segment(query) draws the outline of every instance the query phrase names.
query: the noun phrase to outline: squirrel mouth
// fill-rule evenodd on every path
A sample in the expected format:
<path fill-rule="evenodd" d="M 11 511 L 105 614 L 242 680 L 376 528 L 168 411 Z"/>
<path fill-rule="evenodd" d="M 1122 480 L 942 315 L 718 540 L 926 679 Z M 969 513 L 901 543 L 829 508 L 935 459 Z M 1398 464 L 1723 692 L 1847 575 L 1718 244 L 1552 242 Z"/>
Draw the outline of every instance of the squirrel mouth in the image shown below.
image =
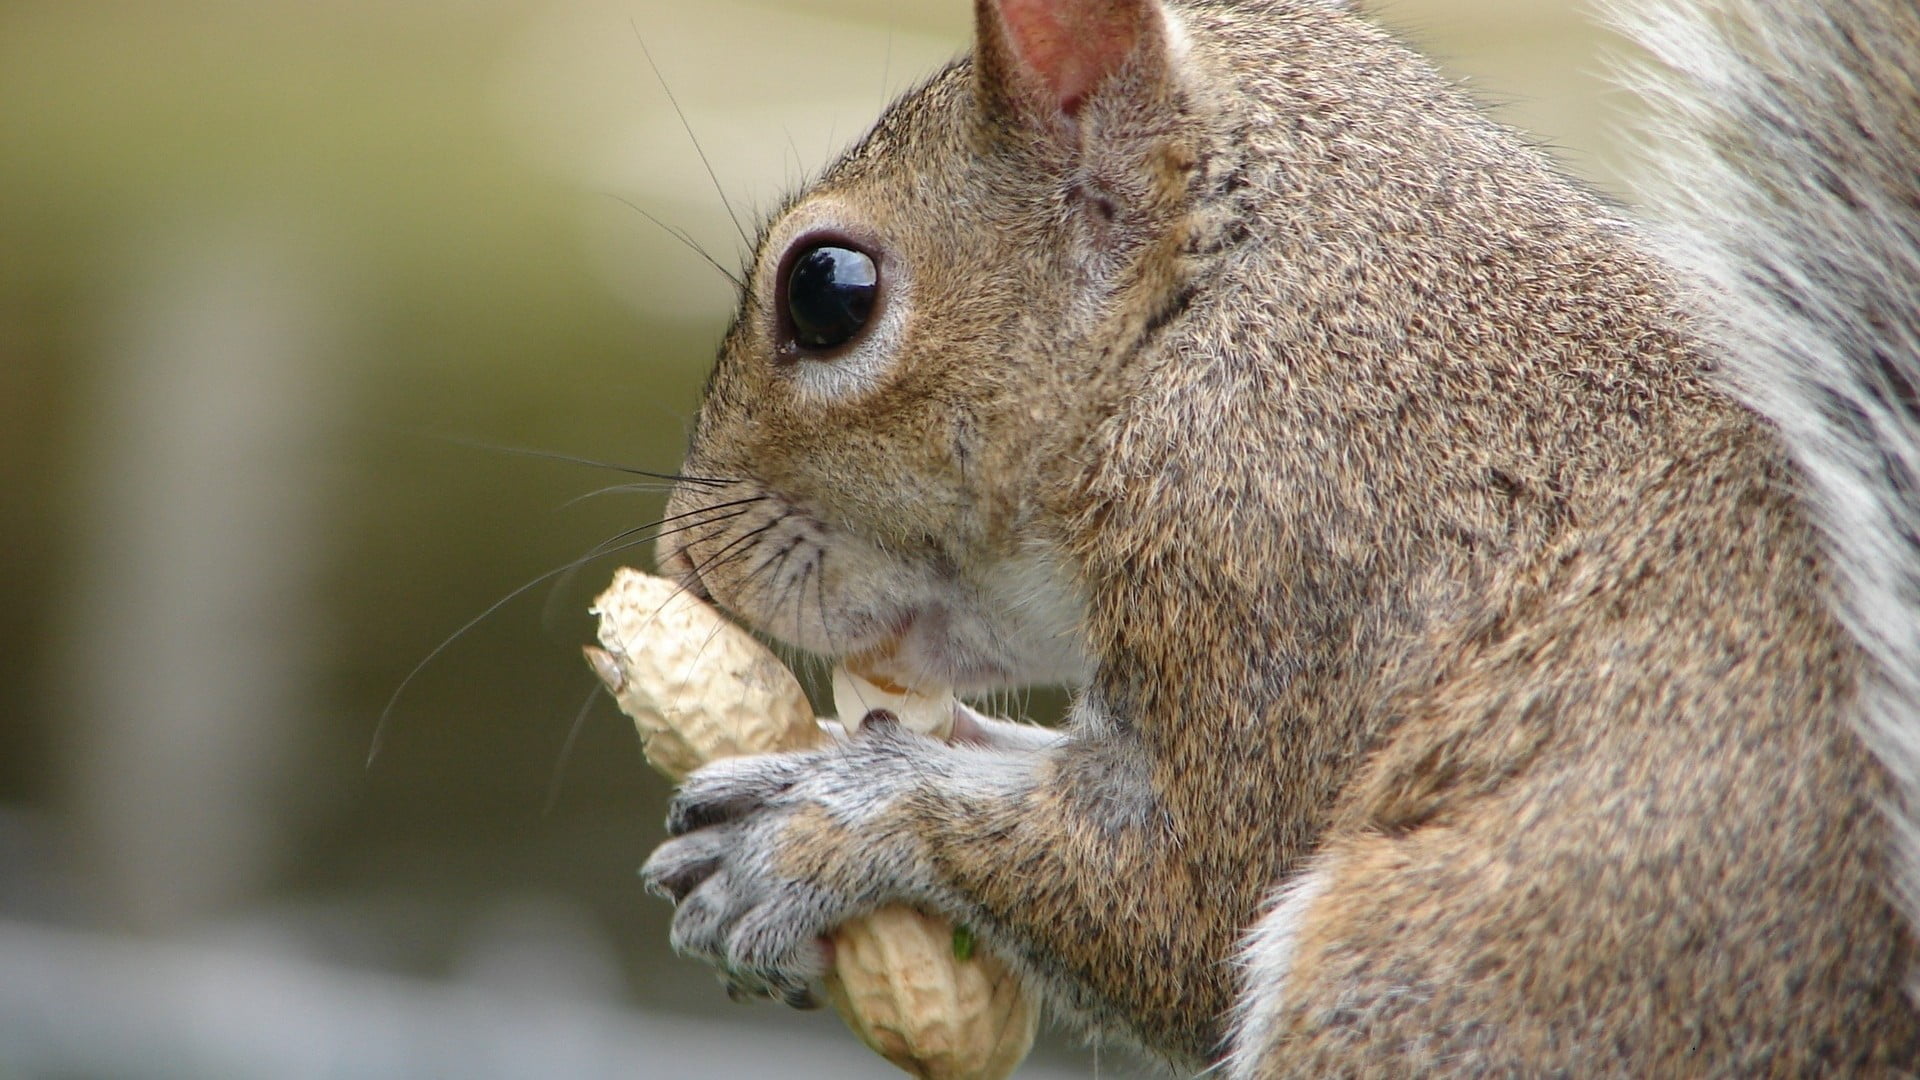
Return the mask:
<path fill-rule="evenodd" d="M 896 695 L 903 695 L 914 692 L 922 692 L 921 688 L 907 686 L 897 681 L 885 662 L 899 648 L 900 640 L 896 637 L 875 648 L 852 654 L 842 659 L 841 665 L 884 692 Z"/>
<path fill-rule="evenodd" d="M 706 603 L 713 604 L 718 603 L 701 577 L 696 566 L 684 547 L 676 545 L 671 547 L 662 544 L 658 550 L 656 560 L 660 574 L 676 582 L 682 589 Z"/>
<path fill-rule="evenodd" d="M 914 649 L 910 637 L 922 621 L 918 611 L 907 611 L 893 620 L 878 640 L 844 655 L 838 661 L 842 667 L 889 693 L 916 692 L 930 686 L 948 684 L 950 680 L 932 679 L 924 664 L 914 664 L 911 660 L 925 649 Z"/>
<path fill-rule="evenodd" d="M 958 689 L 963 693 L 980 693 L 1004 688 L 1009 682 L 1005 669 L 973 650 L 950 632 L 951 618 L 945 611 L 937 607 L 911 609 L 892 622 L 878 638 L 840 657 L 839 664 L 879 686 L 920 694 Z"/>

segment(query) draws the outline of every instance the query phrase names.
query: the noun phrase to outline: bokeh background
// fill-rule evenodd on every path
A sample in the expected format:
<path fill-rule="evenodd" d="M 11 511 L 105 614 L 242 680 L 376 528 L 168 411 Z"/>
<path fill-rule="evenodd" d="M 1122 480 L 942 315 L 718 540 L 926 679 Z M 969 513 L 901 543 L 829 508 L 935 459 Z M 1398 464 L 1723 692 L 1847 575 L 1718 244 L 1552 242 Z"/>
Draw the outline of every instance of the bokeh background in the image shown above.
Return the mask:
<path fill-rule="evenodd" d="M 584 610 L 614 561 L 501 598 L 660 512 L 657 494 L 598 490 L 632 478 L 519 450 L 670 470 L 731 300 L 730 286 L 691 246 L 732 268 L 743 248 L 720 195 L 744 221 L 829 159 L 898 91 L 965 46 L 963 0 L 5 0 L 0 3 L 0 1077 L 890 1076 L 827 1015 L 730 1005 L 705 969 L 668 955 L 665 905 L 642 895 L 633 872 L 658 838 L 665 784 L 643 766 L 632 730 L 594 691 L 577 651 L 592 631 Z M 1618 187 L 1601 32 L 1562 0 L 1385 0 L 1378 11 L 1603 189 Z M 1139 1063 L 1051 1035 L 1030 1075 L 1139 1075 Z M 401 685 L 379 758 L 365 763 L 380 715 Z"/>

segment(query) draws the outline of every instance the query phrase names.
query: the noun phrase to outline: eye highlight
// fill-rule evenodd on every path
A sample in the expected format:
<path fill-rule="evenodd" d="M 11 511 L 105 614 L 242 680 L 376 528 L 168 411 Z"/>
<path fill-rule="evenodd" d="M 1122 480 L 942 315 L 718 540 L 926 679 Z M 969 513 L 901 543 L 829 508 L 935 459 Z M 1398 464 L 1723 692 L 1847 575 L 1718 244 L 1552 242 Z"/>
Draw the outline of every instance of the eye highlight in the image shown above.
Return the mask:
<path fill-rule="evenodd" d="M 848 343 L 864 329 L 871 317 L 879 290 L 879 274 L 875 260 L 866 253 L 839 243 L 820 243 L 800 252 L 791 262 L 784 285 L 785 305 L 795 344 L 805 349 L 829 349 Z"/>

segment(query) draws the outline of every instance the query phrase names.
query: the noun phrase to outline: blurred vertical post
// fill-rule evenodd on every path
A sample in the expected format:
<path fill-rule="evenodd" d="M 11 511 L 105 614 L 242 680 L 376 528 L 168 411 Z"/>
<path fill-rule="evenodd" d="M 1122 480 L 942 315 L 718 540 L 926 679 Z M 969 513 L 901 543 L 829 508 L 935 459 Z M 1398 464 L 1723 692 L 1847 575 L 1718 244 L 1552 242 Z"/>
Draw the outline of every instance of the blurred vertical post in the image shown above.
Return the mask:
<path fill-rule="evenodd" d="M 82 868 L 104 921 L 150 931 L 170 930 L 247 898 L 275 863 L 291 785 L 281 784 L 315 708 L 307 678 L 322 631 L 313 585 L 328 535 L 323 465 L 336 395 L 323 368 L 329 327 L 318 279 L 304 270 L 271 220 L 229 219 L 171 229 L 139 250 L 108 326 L 85 413 L 96 418 L 75 481 L 74 573 L 58 648 L 59 700 L 65 702 L 66 788 Z"/>

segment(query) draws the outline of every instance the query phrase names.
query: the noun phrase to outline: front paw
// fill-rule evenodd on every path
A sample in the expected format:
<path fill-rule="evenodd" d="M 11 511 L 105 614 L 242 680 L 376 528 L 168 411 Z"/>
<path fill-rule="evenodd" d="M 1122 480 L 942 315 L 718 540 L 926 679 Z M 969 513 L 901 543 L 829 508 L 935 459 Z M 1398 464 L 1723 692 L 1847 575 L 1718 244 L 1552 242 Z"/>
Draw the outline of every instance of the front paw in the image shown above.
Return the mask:
<path fill-rule="evenodd" d="M 895 870 L 906 855 L 893 810 L 913 772 L 910 762 L 915 736 L 880 730 L 844 746 L 819 751 L 737 758 L 715 763 L 690 776 L 670 805 L 668 829 L 676 837 L 660 847 L 641 870 L 647 888 L 676 902 L 671 941 L 676 950 L 717 964 L 734 995 L 772 996 L 802 1008 L 812 1003 L 811 985 L 826 972 L 830 958 L 824 936 L 851 917 L 897 897 Z"/>

